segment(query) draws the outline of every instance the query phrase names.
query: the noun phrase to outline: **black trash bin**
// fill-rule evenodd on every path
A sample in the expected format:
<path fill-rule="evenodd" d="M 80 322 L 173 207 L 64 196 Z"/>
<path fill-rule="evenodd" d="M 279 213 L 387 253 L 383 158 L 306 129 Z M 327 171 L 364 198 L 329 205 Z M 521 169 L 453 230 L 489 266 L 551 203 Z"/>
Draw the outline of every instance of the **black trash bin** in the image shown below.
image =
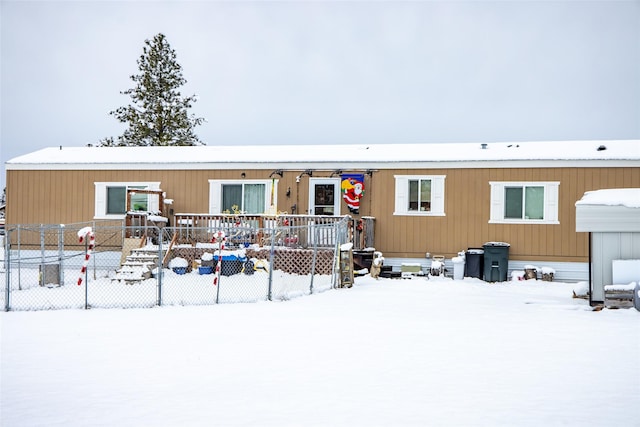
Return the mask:
<path fill-rule="evenodd" d="M 502 282 L 507 281 L 509 252 L 510 244 L 502 242 L 488 242 L 483 245 L 484 253 L 484 280 L 488 282 Z"/>
<path fill-rule="evenodd" d="M 464 277 L 472 277 L 480 279 L 484 278 L 483 277 L 483 266 L 484 250 L 477 248 L 469 248 L 465 253 L 465 260 Z"/>
<path fill-rule="evenodd" d="M 245 258 L 240 258 L 235 255 L 223 255 L 222 259 L 222 263 L 220 269 L 220 273 L 224 276 L 231 276 L 239 273 L 243 270 L 243 265 L 246 260 Z"/>

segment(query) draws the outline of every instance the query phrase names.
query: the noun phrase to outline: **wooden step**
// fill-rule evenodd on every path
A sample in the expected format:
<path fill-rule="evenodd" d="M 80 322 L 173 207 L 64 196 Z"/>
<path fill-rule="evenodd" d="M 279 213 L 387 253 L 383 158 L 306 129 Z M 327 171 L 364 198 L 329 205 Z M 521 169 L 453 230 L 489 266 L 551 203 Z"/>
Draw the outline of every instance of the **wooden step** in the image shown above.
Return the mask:
<path fill-rule="evenodd" d="M 158 257 L 156 256 L 130 256 L 125 259 L 125 264 L 130 263 L 157 263 L 158 261 Z"/>
<path fill-rule="evenodd" d="M 121 269 L 117 270 L 116 274 L 113 280 L 129 282 L 127 283 L 130 284 L 151 278 L 151 269 L 146 266 L 132 266 L 124 265 Z"/>

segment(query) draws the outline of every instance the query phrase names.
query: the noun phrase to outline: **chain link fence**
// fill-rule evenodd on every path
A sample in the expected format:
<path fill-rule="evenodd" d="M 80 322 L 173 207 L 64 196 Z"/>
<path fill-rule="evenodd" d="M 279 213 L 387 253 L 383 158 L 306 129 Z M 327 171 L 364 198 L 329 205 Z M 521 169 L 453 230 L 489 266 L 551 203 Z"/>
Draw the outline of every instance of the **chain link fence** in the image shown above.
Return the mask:
<path fill-rule="evenodd" d="M 0 305 L 5 310 L 27 310 L 153 307 L 163 305 L 203 305 L 289 299 L 338 287 L 337 259 L 340 248 L 348 239 L 348 222 L 347 218 L 333 223 L 280 227 L 275 221 L 270 227 L 260 228 L 241 223 L 221 223 L 206 227 L 192 228 L 187 236 L 181 228 L 147 226 L 141 227 L 125 227 L 119 224 L 97 222 L 67 225 L 22 225 L 6 229 L 0 254 Z M 93 233 L 95 240 L 79 239 L 88 230 Z M 304 243 L 297 237 L 305 235 Z"/>

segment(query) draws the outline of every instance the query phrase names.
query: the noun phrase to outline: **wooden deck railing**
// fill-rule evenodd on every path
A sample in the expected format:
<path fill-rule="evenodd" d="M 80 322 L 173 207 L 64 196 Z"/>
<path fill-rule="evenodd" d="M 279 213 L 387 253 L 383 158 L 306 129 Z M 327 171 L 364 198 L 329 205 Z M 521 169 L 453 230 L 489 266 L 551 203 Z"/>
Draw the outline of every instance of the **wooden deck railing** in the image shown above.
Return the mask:
<path fill-rule="evenodd" d="M 178 242 L 189 242 L 210 241 L 215 231 L 224 230 L 230 240 L 242 243 L 269 245 L 273 243 L 280 246 L 300 247 L 319 246 L 333 246 L 336 242 L 336 229 L 333 225 L 341 221 L 346 221 L 347 230 L 346 241 L 354 242 L 354 248 L 358 249 L 373 246 L 374 218 L 368 217 L 360 220 L 342 216 L 278 215 L 214 214 L 197 214 L 179 213 L 174 215 L 174 225 L 179 235 Z"/>
<path fill-rule="evenodd" d="M 129 212 L 126 218 L 127 233 L 128 237 L 156 237 L 153 230 L 167 226 L 177 235 L 177 244 L 204 242 L 210 242 L 215 234 L 220 230 L 224 230 L 230 243 L 239 245 L 248 244 L 271 245 L 272 241 L 275 245 L 293 247 L 307 247 L 315 245 L 323 247 L 335 246 L 337 237 L 335 223 L 346 221 L 346 242 L 352 242 L 356 250 L 373 247 L 375 218 L 365 217 L 358 219 L 347 216 L 281 215 L 209 214 L 178 213 L 173 216 L 173 220 L 169 225 L 164 221 L 154 221 L 155 216 L 142 212 Z"/>

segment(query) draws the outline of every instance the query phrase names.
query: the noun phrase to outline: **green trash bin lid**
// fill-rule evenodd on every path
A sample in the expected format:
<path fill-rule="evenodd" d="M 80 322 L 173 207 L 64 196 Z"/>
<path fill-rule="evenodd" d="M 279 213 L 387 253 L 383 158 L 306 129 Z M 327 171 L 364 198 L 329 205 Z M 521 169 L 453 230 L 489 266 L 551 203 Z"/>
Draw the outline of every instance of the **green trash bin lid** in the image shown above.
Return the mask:
<path fill-rule="evenodd" d="M 484 245 L 484 247 L 510 247 L 510 245 L 509 243 L 501 242 L 486 242 Z"/>

